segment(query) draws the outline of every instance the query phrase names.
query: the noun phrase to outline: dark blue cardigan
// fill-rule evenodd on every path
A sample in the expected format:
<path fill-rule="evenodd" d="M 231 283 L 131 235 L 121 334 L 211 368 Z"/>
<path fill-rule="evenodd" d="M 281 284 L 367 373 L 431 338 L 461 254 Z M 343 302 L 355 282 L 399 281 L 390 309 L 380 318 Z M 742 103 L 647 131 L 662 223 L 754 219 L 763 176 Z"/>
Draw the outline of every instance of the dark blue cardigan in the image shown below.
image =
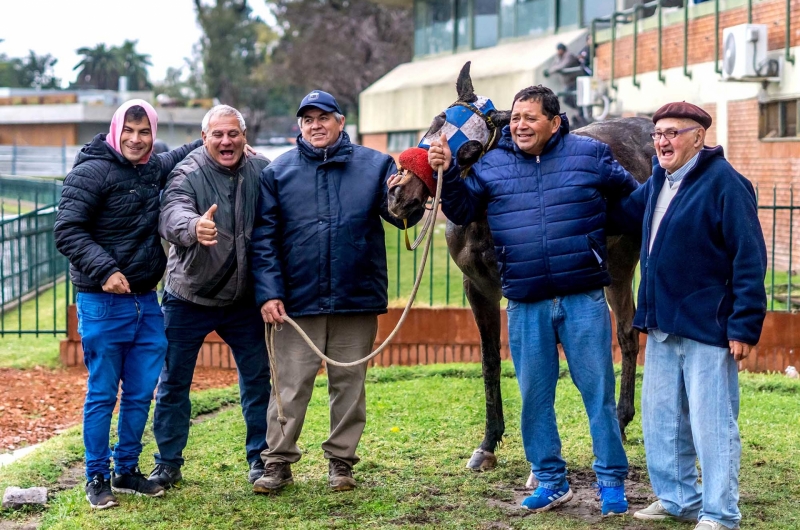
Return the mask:
<path fill-rule="evenodd" d="M 622 211 L 611 216 L 642 221 L 641 276 L 634 327 L 643 331 L 655 329 L 715 346 L 727 347 L 730 339 L 753 345 L 759 340 L 766 311 L 766 296 L 764 284 L 766 269 L 766 248 L 757 213 L 756 197 L 751 183 L 734 169 L 725 158 L 721 147 L 705 148 L 701 151 L 696 165 L 684 178 L 659 227 L 651 252 L 648 251 L 654 206 L 666 179 L 665 171 L 654 157 L 652 178 L 620 203 Z"/>

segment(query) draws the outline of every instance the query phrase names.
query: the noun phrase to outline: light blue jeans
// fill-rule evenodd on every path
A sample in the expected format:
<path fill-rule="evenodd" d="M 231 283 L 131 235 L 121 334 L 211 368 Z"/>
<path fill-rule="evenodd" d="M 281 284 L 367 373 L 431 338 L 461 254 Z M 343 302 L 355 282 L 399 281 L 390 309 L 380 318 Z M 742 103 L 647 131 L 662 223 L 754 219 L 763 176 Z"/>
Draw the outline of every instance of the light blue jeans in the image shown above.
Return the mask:
<path fill-rule="evenodd" d="M 566 483 L 566 464 L 561 454 L 561 442 L 557 428 L 554 403 L 556 386 L 559 375 L 558 342 L 563 345 L 572 380 L 580 392 L 588 417 L 595 461 L 593 467 L 599 484 L 605 487 L 614 487 L 623 485 L 628 472 L 628 462 L 622 444 L 615 403 L 615 383 L 611 352 L 611 329 L 610 316 L 603 289 L 590 291 L 531 303 L 509 301 L 507 309 L 510 347 L 522 398 L 521 430 L 526 456 L 541 487 L 560 490 Z"/>
<path fill-rule="evenodd" d="M 740 466 L 741 446 L 737 421 L 739 410 L 739 394 L 737 365 L 728 348 L 713 346 L 654 330 L 648 336 L 642 395 L 643 429 L 648 470 L 654 493 L 669 512 L 677 516 L 714 520 L 730 528 L 738 527 L 741 516 L 738 507 L 738 478 Z M 697 458 L 702 472 L 702 485 L 698 484 Z"/>

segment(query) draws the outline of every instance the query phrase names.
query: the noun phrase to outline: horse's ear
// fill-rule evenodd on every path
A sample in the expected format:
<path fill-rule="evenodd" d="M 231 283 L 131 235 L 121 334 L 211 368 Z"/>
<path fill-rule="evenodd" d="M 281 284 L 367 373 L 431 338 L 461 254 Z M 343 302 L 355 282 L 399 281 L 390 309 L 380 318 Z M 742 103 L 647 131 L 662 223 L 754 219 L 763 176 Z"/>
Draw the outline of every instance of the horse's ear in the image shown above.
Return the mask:
<path fill-rule="evenodd" d="M 478 99 L 474 92 L 474 90 L 470 74 L 470 68 L 471 62 L 468 60 L 462 68 L 458 77 L 456 85 L 458 97 L 458 101 L 472 103 Z"/>

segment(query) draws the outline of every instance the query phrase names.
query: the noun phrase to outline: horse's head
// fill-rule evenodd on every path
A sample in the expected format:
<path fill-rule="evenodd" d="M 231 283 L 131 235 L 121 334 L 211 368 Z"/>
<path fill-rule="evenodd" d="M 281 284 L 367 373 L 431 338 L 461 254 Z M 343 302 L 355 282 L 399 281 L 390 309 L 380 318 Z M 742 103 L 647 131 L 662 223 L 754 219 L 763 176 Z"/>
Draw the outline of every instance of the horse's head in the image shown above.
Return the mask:
<path fill-rule="evenodd" d="M 466 62 L 462 68 L 456 83 L 458 98 L 450 107 L 435 117 L 419 145 L 426 150 L 432 141 L 440 139 L 442 134 L 446 135 L 450 147 L 461 169 L 465 170 L 472 166 L 485 152 L 495 147 L 500 136 L 500 131 L 509 121 L 509 112 L 496 110 L 490 100 L 475 94 L 470 74 L 470 62 Z M 412 148 L 402 154 L 400 163 L 402 178 L 389 192 L 389 212 L 400 218 L 405 218 L 424 206 L 434 190 L 423 182 L 419 173 L 403 164 L 403 155 L 418 161 L 420 154 L 410 155 L 411 151 L 419 148 Z"/>

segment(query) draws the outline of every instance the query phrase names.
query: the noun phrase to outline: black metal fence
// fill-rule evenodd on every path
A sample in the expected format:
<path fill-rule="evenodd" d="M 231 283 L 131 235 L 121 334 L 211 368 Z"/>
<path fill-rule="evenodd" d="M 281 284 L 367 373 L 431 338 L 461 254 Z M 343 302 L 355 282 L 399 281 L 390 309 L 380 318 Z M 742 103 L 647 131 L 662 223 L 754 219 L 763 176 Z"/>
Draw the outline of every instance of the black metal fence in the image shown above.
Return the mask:
<path fill-rule="evenodd" d="M 74 299 L 74 290 L 68 280 L 68 262 L 55 248 L 52 230 L 62 183 L 57 180 L 0 178 L 0 336 L 11 334 L 65 334 L 67 307 Z M 800 251 L 794 237 L 795 228 L 800 228 L 800 204 L 796 204 L 793 190 L 772 189 L 759 191 L 759 212 L 768 250 L 769 268 L 765 282 L 768 295 L 768 308 L 773 311 L 797 311 L 800 307 L 800 289 L 794 269 L 800 260 Z M 420 306 L 465 306 L 467 302 L 464 293 L 461 273 L 449 255 L 444 236 L 445 220 L 439 220 L 434 227 L 433 247 L 415 305 Z M 393 305 L 403 304 L 411 291 L 421 256 L 421 250 L 410 252 L 405 250 L 401 231 L 385 223 L 390 300 Z M 416 237 L 416 229 L 411 229 L 411 236 Z"/>

